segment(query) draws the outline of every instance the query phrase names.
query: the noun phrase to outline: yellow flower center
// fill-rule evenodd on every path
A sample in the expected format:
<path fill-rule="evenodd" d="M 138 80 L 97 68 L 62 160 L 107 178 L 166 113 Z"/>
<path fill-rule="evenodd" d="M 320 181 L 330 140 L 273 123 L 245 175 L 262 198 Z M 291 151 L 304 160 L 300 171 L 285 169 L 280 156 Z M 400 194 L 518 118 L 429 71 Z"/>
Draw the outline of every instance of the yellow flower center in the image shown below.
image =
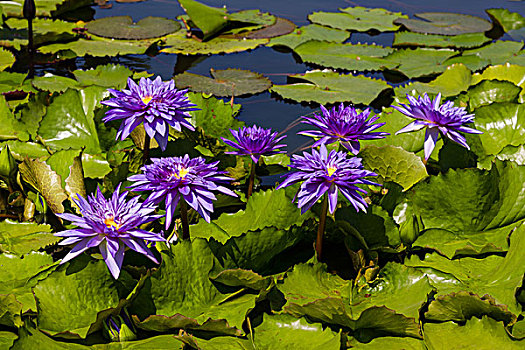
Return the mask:
<path fill-rule="evenodd" d="M 179 179 L 181 179 L 185 177 L 189 172 L 189 169 L 183 168 L 182 168 L 177 172 L 179 173 L 173 173 L 173 177 L 174 176 Z"/>
<path fill-rule="evenodd" d="M 337 169 L 336 167 L 328 167 L 327 170 L 328 176 L 332 176 Z"/>
<path fill-rule="evenodd" d="M 147 105 L 153 98 L 152 96 L 146 96 L 142 97 L 142 102 Z"/>
<path fill-rule="evenodd" d="M 121 225 L 116 223 L 113 216 L 112 216 L 105 218 L 104 223 L 108 228 L 114 227 L 115 229 L 119 229 Z"/>

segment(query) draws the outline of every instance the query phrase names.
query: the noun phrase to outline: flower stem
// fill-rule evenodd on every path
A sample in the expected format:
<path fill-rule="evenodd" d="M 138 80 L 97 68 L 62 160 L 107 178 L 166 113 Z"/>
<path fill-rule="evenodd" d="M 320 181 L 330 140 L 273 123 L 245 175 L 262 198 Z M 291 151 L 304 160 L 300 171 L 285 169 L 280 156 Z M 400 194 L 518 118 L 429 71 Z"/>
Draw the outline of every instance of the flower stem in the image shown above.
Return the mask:
<path fill-rule="evenodd" d="M 322 206 L 317 234 L 317 238 L 315 248 L 317 255 L 318 260 L 321 260 L 322 254 L 322 242 L 324 233 L 328 207 L 328 197 L 325 193 L 322 205 Z"/>
<path fill-rule="evenodd" d="M 249 178 L 249 181 L 247 195 L 247 199 L 249 199 L 253 192 L 253 191 L 255 176 L 256 163 L 252 161 L 251 166 Z"/>
<path fill-rule="evenodd" d="M 150 136 L 146 133 L 145 134 L 143 152 L 143 165 L 146 165 L 148 162 L 149 164 L 149 154 L 151 142 L 151 140 Z"/>
<path fill-rule="evenodd" d="M 184 240 L 188 240 L 190 239 L 189 228 L 188 218 L 187 211 L 188 213 L 187 205 L 186 201 L 182 198 L 181 197 L 180 202 L 181 224 L 183 233 L 182 234 L 182 239 Z"/>

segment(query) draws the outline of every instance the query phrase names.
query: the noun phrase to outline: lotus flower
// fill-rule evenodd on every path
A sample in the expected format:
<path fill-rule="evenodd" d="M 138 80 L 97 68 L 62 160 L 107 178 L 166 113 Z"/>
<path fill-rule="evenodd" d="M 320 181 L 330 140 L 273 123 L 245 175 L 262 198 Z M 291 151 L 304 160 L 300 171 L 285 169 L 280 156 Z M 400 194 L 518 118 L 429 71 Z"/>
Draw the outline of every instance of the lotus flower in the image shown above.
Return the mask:
<path fill-rule="evenodd" d="M 70 213 L 57 214 L 58 216 L 75 224 L 78 228 L 55 233 L 58 237 L 68 237 L 59 243 L 62 245 L 77 244 L 62 260 L 62 264 L 74 258 L 90 248 L 98 246 L 104 260 L 114 278 L 118 280 L 123 260 L 126 246 L 146 256 L 154 262 L 158 263 L 156 258 L 146 245 L 145 241 L 166 241 L 160 234 L 143 230 L 138 227 L 143 224 L 156 220 L 160 216 L 151 214 L 156 208 L 152 205 L 139 203 L 139 196 L 135 197 L 130 200 L 126 200 L 127 192 L 120 193 L 120 184 L 110 199 L 106 199 L 98 188 L 96 194 L 88 196 L 87 200 L 79 195 L 73 199 L 80 210 L 82 217 Z"/>
<path fill-rule="evenodd" d="M 424 146 L 425 159 L 427 161 L 435 147 L 440 132 L 449 139 L 468 149 L 470 149 L 464 136 L 459 133 L 460 132 L 475 134 L 480 134 L 483 132 L 464 125 L 474 122 L 474 114 L 467 114 L 465 107 L 454 107 L 453 101 L 448 101 L 441 105 L 441 94 L 439 93 L 433 101 L 425 93 L 423 97 L 419 96 L 417 100 L 412 95 L 406 95 L 409 101 L 408 105 L 400 103 L 401 107 L 391 106 L 404 114 L 417 120 L 412 122 L 400 130 L 395 133 L 397 134 L 407 132 L 416 131 L 426 127 Z"/>
<path fill-rule="evenodd" d="M 264 129 L 255 125 L 251 127 L 242 127 L 237 130 L 230 129 L 231 132 L 236 142 L 223 138 L 222 139 L 226 144 L 238 150 L 236 151 L 225 152 L 226 154 L 245 155 L 250 156 L 254 163 L 258 163 L 260 156 L 267 156 L 286 152 L 283 150 L 278 149 L 287 145 L 278 143 L 287 136 L 278 137 L 278 132 L 271 132 L 271 129 Z"/>
<path fill-rule="evenodd" d="M 108 111 L 103 119 L 104 122 L 123 119 L 117 134 L 117 139 L 125 140 L 138 125 L 143 123 L 145 131 L 150 138 L 155 138 L 162 150 L 166 149 L 169 133 L 169 125 L 179 131 L 183 126 L 193 131 L 195 127 L 186 119 L 191 117 L 188 112 L 200 109 L 189 101 L 186 95 L 187 90 L 176 90 L 174 81 L 163 82 L 159 76 L 154 81 L 142 77 L 137 85 L 130 77 L 128 83 L 129 90 L 118 91 L 113 89 L 108 90 L 115 97 L 101 103 L 113 108 Z"/>
<path fill-rule="evenodd" d="M 328 198 L 329 211 L 333 213 L 337 207 L 338 192 L 341 192 L 350 202 L 357 211 L 361 210 L 366 211 L 367 204 L 362 197 L 361 193 L 365 194 L 368 192 L 356 186 L 360 184 L 373 185 L 379 185 L 363 178 L 370 176 L 376 176 L 376 174 L 370 171 L 364 170 L 360 159 L 355 157 L 347 158 L 346 153 L 333 150 L 328 154 L 325 144 L 321 144 L 319 152 L 313 148 L 311 153 L 304 152 L 302 156 L 298 155 L 293 155 L 291 161 L 290 167 L 298 170 L 286 174 L 286 179 L 276 188 L 278 189 L 289 186 L 295 183 L 302 182 L 299 190 L 296 196 L 301 213 L 305 213 L 309 209 L 327 192 Z"/>
<path fill-rule="evenodd" d="M 370 140 L 383 138 L 389 134 L 385 132 L 377 132 L 373 131 L 386 124 L 382 123 L 372 124 L 379 119 L 377 116 L 369 119 L 370 113 L 369 108 L 359 114 L 353 106 L 345 107 L 342 102 L 338 110 L 334 106 L 330 111 L 321 105 L 322 114 L 319 115 L 315 114 L 311 117 L 304 117 L 303 123 L 311 125 L 319 130 L 310 130 L 298 132 L 299 134 L 319 138 L 313 145 L 314 148 L 322 144 L 330 144 L 338 141 L 353 154 L 359 154 L 360 146 L 359 140 Z"/>
<path fill-rule="evenodd" d="M 143 174 L 132 175 L 129 179 L 133 183 L 130 187 L 137 191 L 147 191 L 151 192 L 145 203 L 157 204 L 165 199 L 166 211 L 166 230 L 170 226 L 174 212 L 181 197 L 208 222 L 210 222 L 210 215 L 213 211 L 213 200 L 217 200 L 214 191 L 237 197 L 236 193 L 221 185 L 234 180 L 223 175 L 226 171 L 218 171 L 217 166 L 218 162 L 206 164 L 204 158 L 198 157 L 193 159 L 186 155 L 182 157 L 152 158 L 152 164 L 146 165 L 141 168 Z"/>

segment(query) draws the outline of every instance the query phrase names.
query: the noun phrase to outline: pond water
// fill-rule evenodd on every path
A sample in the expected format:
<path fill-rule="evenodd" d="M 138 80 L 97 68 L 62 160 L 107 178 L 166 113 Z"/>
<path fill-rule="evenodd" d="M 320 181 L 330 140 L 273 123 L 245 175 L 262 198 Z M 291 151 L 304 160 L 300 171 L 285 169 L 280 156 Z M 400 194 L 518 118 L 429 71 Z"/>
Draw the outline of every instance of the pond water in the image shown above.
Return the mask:
<path fill-rule="evenodd" d="M 502 7 L 525 15 L 525 3 L 518 1 L 505 1 L 477 0 L 459 1 L 455 0 L 427 1 L 408 0 L 404 1 L 388 0 L 349 1 L 333 0 L 285 0 L 250 1 L 240 0 L 227 1 L 207 0 L 206 4 L 217 7 L 225 5 L 231 12 L 246 9 L 259 9 L 290 20 L 299 26 L 308 24 L 307 15 L 315 11 L 335 11 L 339 8 L 353 6 L 378 7 L 411 15 L 415 13 L 433 11 L 454 12 L 474 15 L 489 19 L 484 9 Z M 161 54 L 151 57 L 144 55 L 129 55 L 115 60 L 137 70 L 146 70 L 157 75 L 161 75 L 164 80 L 184 71 L 207 75 L 211 68 L 216 69 L 236 68 L 250 70 L 264 74 L 276 84 L 286 84 L 287 74 L 301 73 L 313 68 L 303 63 L 291 52 L 282 52 L 269 47 L 261 47 L 251 51 L 222 55 L 200 56 L 185 56 L 169 54 Z M 278 130 L 283 130 L 296 119 L 315 110 L 317 106 L 308 106 L 283 101 L 267 92 L 245 98 L 236 98 L 235 102 L 242 104 L 242 111 L 239 118 L 249 124 L 255 123 Z M 111 9 L 101 9 L 96 6 L 95 18 L 119 15 L 129 15 L 136 21 L 147 16 L 156 16 L 174 18 L 184 13 L 177 1 L 171 0 L 148 0 L 137 3 L 118 3 L 113 0 Z M 391 46 L 394 33 L 384 33 L 374 36 L 363 34 L 353 34 L 349 42 L 374 43 L 385 46 Z M 288 152 L 292 152 L 309 140 L 295 133 L 303 127 L 299 125 L 287 131 Z M 382 77 L 382 73 L 376 73 L 373 77 Z"/>

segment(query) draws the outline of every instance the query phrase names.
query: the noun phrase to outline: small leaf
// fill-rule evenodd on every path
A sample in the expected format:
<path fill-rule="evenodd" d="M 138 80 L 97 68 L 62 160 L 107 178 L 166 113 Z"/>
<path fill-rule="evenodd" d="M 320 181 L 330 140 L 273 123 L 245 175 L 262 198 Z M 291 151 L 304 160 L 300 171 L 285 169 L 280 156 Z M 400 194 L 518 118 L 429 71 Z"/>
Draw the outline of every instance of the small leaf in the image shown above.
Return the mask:
<path fill-rule="evenodd" d="M 482 33 L 473 33 L 449 36 L 417 33 L 406 31 L 395 32 L 393 46 L 417 46 L 436 47 L 445 48 L 449 47 L 468 48 L 478 47 L 490 41 L 491 40 Z"/>
<path fill-rule="evenodd" d="M 327 27 L 315 24 L 311 24 L 296 29 L 291 33 L 274 38 L 271 39 L 268 46 L 285 46 L 294 49 L 298 46 L 308 41 L 313 40 L 331 42 L 343 42 L 350 37 L 350 33 L 346 31 Z"/>
<path fill-rule="evenodd" d="M 181 28 L 180 23 L 163 17 L 154 17 L 148 16 L 135 23 L 130 16 L 112 16 L 98 19 L 87 23 L 86 26 L 87 31 L 101 37 L 126 40 L 140 40 L 161 37 L 175 32 Z"/>
<path fill-rule="evenodd" d="M 178 0 L 181 6 L 188 15 L 193 23 L 200 29 L 201 29 L 204 35 L 204 39 L 206 39 L 221 31 L 228 23 L 229 17 L 225 8 L 217 8 L 208 6 L 193 0 Z"/>
<path fill-rule="evenodd" d="M 426 13 L 418 13 L 413 16 L 421 19 L 415 19 L 399 18 L 394 21 L 395 24 L 403 25 L 411 31 L 420 33 L 450 35 L 455 35 L 481 32 L 485 32 L 491 29 L 492 27 L 491 23 L 481 18 L 469 15 L 450 13 L 428 12 Z"/>

